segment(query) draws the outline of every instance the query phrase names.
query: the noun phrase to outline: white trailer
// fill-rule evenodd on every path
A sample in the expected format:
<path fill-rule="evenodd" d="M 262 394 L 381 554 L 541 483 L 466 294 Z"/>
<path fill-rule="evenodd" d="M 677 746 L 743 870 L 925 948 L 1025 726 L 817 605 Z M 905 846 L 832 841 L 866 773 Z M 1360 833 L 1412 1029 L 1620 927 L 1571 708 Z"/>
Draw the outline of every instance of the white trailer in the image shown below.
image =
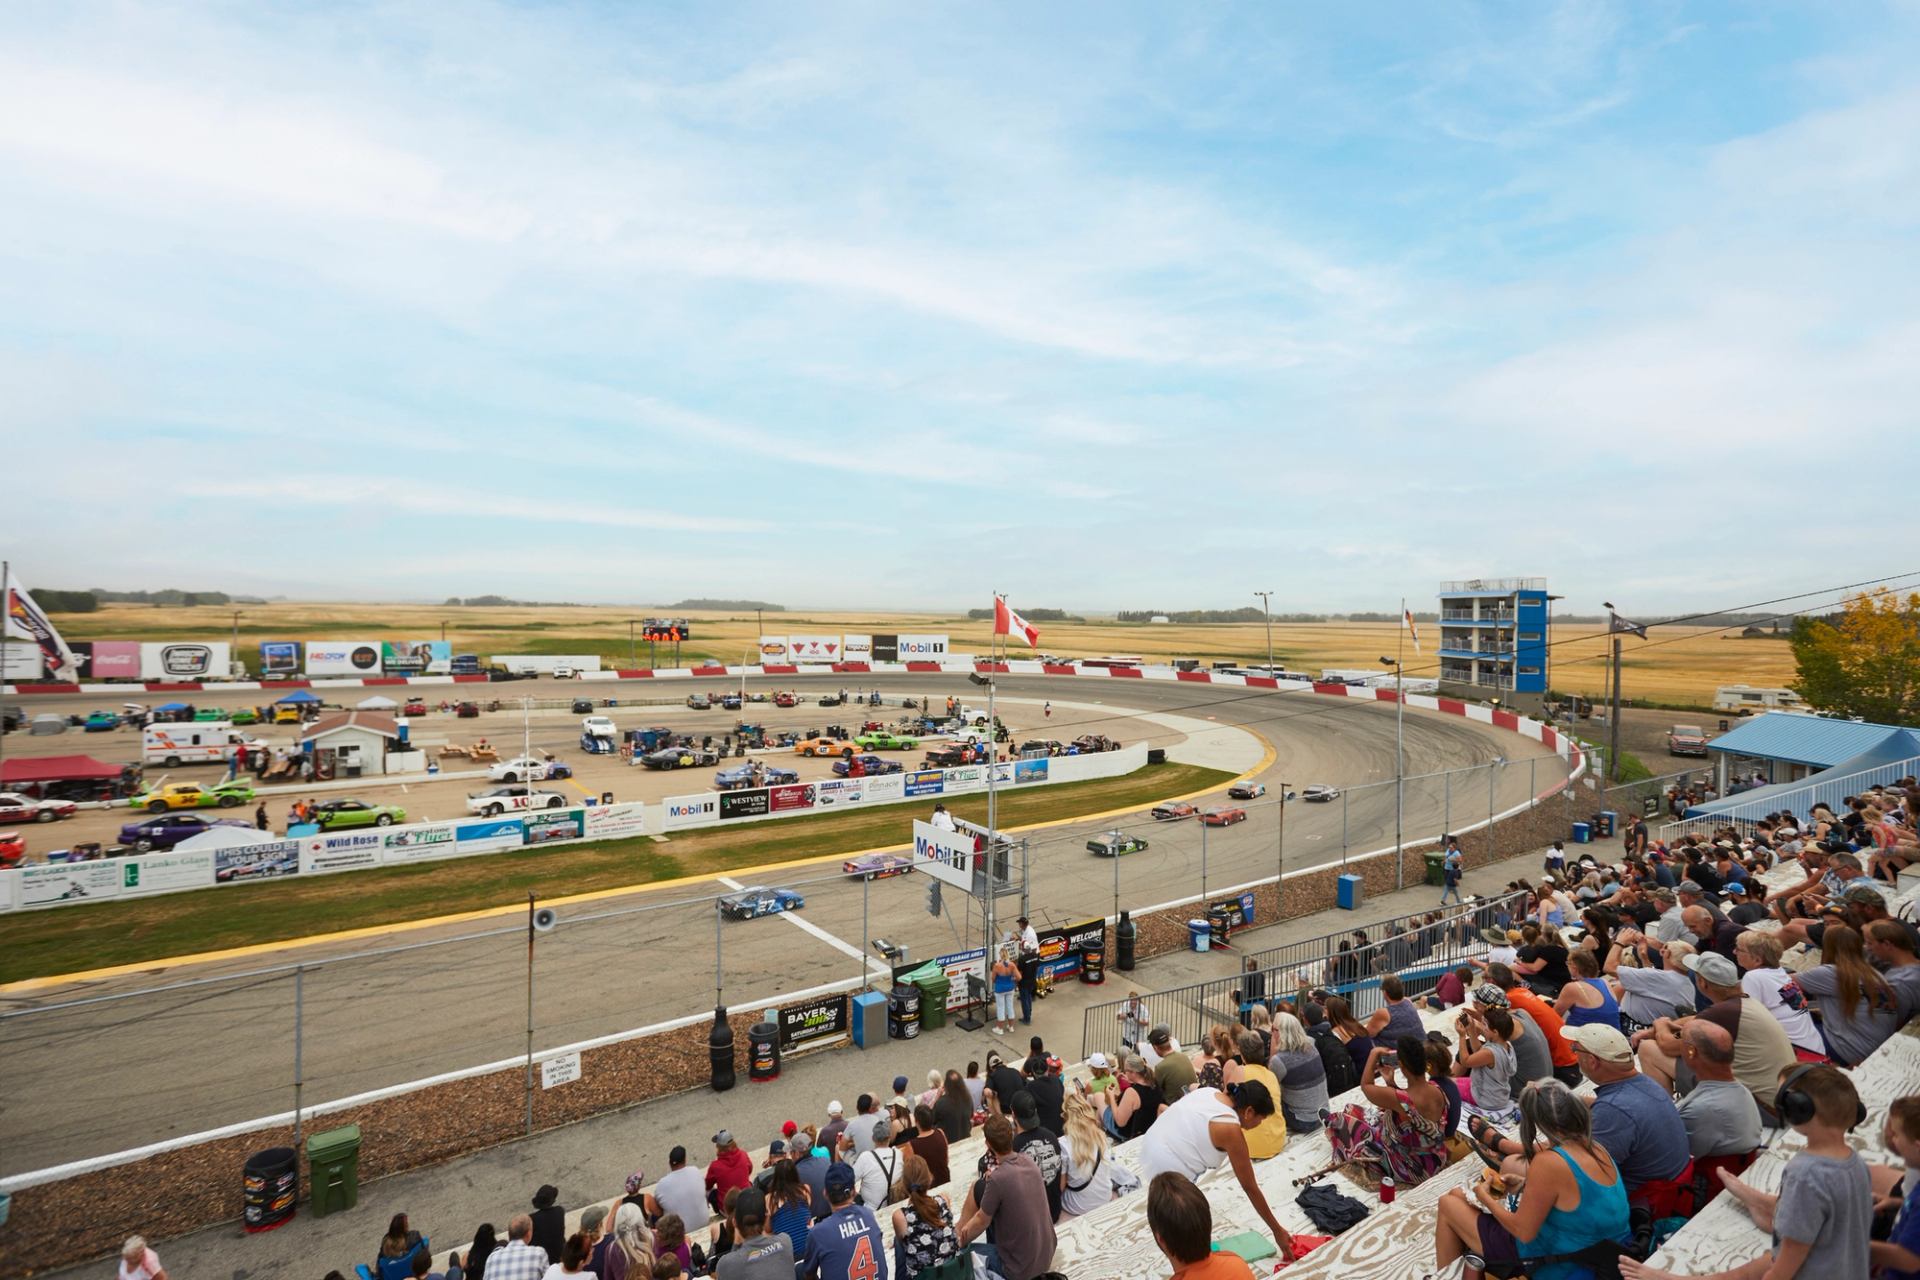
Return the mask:
<path fill-rule="evenodd" d="M 557 669 L 570 669 L 571 673 L 602 670 L 601 658 L 596 654 L 583 655 L 494 655 L 492 660 L 494 664 L 516 675 L 553 675 Z"/>
<path fill-rule="evenodd" d="M 1744 716 L 1770 710 L 1803 710 L 1806 704 L 1800 696 L 1790 689 L 1759 687 L 1737 684 L 1717 688 L 1712 708 L 1717 712 L 1729 712 Z"/>
<path fill-rule="evenodd" d="M 211 763 L 226 765 L 230 760 L 235 742 L 252 742 L 229 722 L 189 722 L 155 724 L 144 727 L 142 749 L 144 763 L 174 768 L 184 764 Z"/>

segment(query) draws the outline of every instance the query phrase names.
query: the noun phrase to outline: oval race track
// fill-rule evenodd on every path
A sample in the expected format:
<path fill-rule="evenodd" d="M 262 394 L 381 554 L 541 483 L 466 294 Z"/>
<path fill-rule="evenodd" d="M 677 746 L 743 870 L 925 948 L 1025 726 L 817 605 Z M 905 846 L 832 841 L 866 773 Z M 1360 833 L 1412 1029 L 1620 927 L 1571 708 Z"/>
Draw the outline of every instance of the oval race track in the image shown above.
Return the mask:
<path fill-rule="evenodd" d="M 6 1011 L 161 985 L 193 982 L 175 991 L 9 1019 L 0 1026 L 0 1175 L 13 1175 L 287 1111 L 292 1108 L 294 980 L 290 974 L 246 977 L 248 971 L 384 946 L 416 948 L 309 970 L 302 981 L 304 1106 L 524 1054 L 526 950 L 524 925 L 509 916 L 248 957 L 0 995 Z M 808 901 L 802 913 L 717 926 L 710 898 L 733 886 L 710 879 L 560 907 L 561 926 L 538 941 L 534 1042 L 539 1051 L 710 1010 L 715 1002 L 717 933 L 726 1003 L 743 1008 L 862 974 L 864 940 L 882 936 L 922 959 L 980 944 L 981 919 L 950 891 L 942 919 L 926 914 L 926 878 L 910 875 L 864 885 L 839 876 L 837 861 L 757 878 L 802 889 Z M 1166 712 L 1250 729 L 1274 749 L 1261 781 L 1351 787 L 1394 778 L 1395 708 L 1387 702 L 1196 683 L 1000 675 L 1001 698 L 1056 703 L 1045 736 L 1115 732 L 1105 713 Z M 1062 824 L 1031 833 L 1029 913 L 1042 924 L 1111 913 L 1117 863 L 1086 852 L 1088 835 L 1117 825 L 1142 832 L 1151 848 L 1118 861 L 1120 905 L 1145 908 L 1225 888 L 1273 876 L 1281 852 L 1277 805 L 1270 799 L 1248 803 L 1248 822 L 1205 832 L 1194 823 L 1155 824 L 1145 817 Z M 1565 763 L 1539 743 L 1476 721 L 1409 708 L 1404 721 L 1408 776 L 1508 762 L 1449 782 L 1435 777 L 1406 785 L 1403 827 L 1409 842 L 1522 804 L 1565 779 Z M 1332 804 L 1286 807 L 1285 869 L 1340 861 L 1343 845 L 1355 855 L 1394 844 L 1394 787 L 1385 784 Z M 963 675 L 871 675 L 889 697 L 957 694 L 984 703 Z M 614 686 L 542 681 L 512 685 L 513 694 L 602 696 Z M 91 694 L 35 697 L 32 706 L 67 712 L 100 699 Z M 752 684 L 828 688 L 848 677 L 781 677 Z M 205 704 L 254 702 L 259 694 L 208 694 Z M 898 805 L 902 842 L 920 806 Z M 542 897 L 565 897 L 566 883 L 547 883 Z M 1017 914 L 1018 898 L 1005 898 L 999 915 Z M 659 680 L 650 694 L 687 687 Z M 331 878 L 349 893 L 352 873 Z"/>

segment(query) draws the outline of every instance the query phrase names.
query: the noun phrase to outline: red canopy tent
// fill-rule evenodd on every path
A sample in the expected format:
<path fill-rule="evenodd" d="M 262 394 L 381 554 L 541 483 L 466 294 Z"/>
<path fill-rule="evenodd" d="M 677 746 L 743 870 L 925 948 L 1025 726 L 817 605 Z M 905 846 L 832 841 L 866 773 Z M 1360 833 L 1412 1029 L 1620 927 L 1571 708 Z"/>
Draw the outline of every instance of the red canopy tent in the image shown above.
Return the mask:
<path fill-rule="evenodd" d="M 106 763 L 85 755 L 9 758 L 0 763 L 0 785 L 14 786 L 35 783 L 71 781 L 117 780 L 121 775 L 123 766 Z"/>

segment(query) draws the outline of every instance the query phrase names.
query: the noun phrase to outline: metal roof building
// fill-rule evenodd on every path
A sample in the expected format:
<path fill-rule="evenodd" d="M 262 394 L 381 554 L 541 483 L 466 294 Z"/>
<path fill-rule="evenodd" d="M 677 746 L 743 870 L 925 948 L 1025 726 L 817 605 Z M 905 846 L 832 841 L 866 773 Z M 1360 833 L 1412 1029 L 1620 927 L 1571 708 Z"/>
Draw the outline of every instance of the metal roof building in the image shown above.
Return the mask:
<path fill-rule="evenodd" d="M 1799 713 L 1773 712 L 1753 717 L 1707 744 L 1715 763 L 1717 799 L 1691 808 L 1687 816 L 1754 819 L 1784 808 L 1803 815 L 1816 800 L 1835 807 L 1848 795 L 1920 771 L 1920 731 L 1906 727 L 1831 719 Z M 1762 785 L 1751 785 L 1757 775 Z M 1745 783 L 1746 789 L 1729 791 Z"/>

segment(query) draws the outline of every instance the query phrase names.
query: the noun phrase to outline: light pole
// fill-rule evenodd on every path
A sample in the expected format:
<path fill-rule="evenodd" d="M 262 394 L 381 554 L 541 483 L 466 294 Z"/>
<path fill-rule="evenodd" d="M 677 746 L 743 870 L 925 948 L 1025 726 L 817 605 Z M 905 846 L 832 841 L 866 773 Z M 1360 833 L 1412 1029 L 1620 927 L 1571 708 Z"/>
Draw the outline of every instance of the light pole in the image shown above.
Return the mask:
<path fill-rule="evenodd" d="M 1602 602 L 1609 614 L 1609 633 L 1611 641 L 1611 665 L 1609 723 L 1609 744 L 1606 763 L 1608 777 L 1616 783 L 1620 780 L 1619 751 L 1620 688 L 1622 647 L 1619 619 L 1613 602 Z"/>
<path fill-rule="evenodd" d="M 239 661 L 238 628 L 239 619 L 242 615 L 242 610 L 233 610 L 232 615 L 232 627 L 229 662 L 229 675 L 233 674 L 231 669 L 233 663 Z"/>
<path fill-rule="evenodd" d="M 1265 616 L 1265 623 L 1268 660 L 1267 664 L 1266 673 L 1271 679 L 1275 674 L 1271 628 L 1270 591 L 1257 591 L 1252 593 L 1263 600 L 1263 612 Z"/>
<path fill-rule="evenodd" d="M 637 644 L 635 634 L 635 620 L 629 619 L 630 656 L 630 669 L 637 669 Z"/>
<path fill-rule="evenodd" d="M 1291 793 L 1291 784 L 1282 780 L 1279 785 L 1280 801 L 1278 820 L 1276 875 L 1276 921 L 1283 918 L 1284 830 L 1285 806 Z"/>
<path fill-rule="evenodd" d="M 1404 770 L 1404 707 L 1403 666 L 1399 659 L 1382 656 L 1378 661 L 1394 670 L 1396 681 L 1396 708 L 1395 831 L 1396 873 L 1397 888 L 1404 888 L 1403 831 L 1404 796 L 1403 792 Z"/>

